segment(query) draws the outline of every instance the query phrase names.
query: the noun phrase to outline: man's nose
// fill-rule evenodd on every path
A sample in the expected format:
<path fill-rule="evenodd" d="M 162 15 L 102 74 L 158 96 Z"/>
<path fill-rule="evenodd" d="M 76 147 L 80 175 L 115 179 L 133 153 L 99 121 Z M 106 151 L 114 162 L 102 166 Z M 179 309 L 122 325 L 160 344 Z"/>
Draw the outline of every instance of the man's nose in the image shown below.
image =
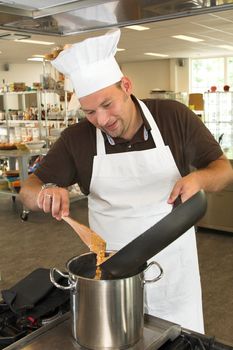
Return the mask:
<path fill-rule="evenodd" d="M 102 109 L 100 110 L 98 110 L 96 114 L 97 122 L 97 123 L 100 127 L 104 127 L 107 123 L 109 118 L 108 113 L 106 110 Z"/>

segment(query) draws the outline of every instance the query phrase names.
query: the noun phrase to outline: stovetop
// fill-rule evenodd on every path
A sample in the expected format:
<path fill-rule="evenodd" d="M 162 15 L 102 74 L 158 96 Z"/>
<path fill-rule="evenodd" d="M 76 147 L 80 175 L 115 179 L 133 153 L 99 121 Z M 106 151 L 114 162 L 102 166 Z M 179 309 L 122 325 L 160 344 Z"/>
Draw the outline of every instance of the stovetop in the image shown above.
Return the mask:
<path fill-rule="evenodd" d="M 128 350 L 212 350 L 233 350 L 233 345 L 224 344 L 216 340 L 215 337 L 210 337 L 182 328 L 178 325 L 172 323 L 155 317 L 150 315 L 145 315 L 144 320 L 144 327 L 143 336 L 136 345 L 127 349 Z M 85 349 L 76 342 L 71 333 L 71 316 L 70 312 L 68 312 L 46 324 L 10 345 L 4 348 L 4 350 L 74 350 Z"/>
<path fill-rule="evenodd" d="M 60 320 L 61 317 L 68 312 L 69 308 L 69 304 L 66 300 L 63 304 L 48 311 L 49 308 L 43 309 L 43 315 L 39 316 L 30 312 L 28 314 L 23 312 L 18 314 L 14 312 L 10 309 L 8 305 L 1 301 L 0 304 L 0 350 L 4 349 L 8 346 L 23 338 L 28 336 L 47 325 L 57 320 Z"/>
<path fill-rule="evenodd" d="M 71 332 L 71 318 L 70 313 L 68 313 L 51 323 L 42 327 L 5 348 L 4 350 L 14 350 L 18 349 L 27 350 L 49 350 L 53 349 L 60 350 L 73 350 L 84 349 L 73 339 Z M 143 336 L 133 347 L 128 348 L 128 350 L 153 350 L 159 348 L 168 341 L 172 342 L 181 334 L 181 326 L 165 321 L 149 315 L 145 315 L 145 322 Z"/>

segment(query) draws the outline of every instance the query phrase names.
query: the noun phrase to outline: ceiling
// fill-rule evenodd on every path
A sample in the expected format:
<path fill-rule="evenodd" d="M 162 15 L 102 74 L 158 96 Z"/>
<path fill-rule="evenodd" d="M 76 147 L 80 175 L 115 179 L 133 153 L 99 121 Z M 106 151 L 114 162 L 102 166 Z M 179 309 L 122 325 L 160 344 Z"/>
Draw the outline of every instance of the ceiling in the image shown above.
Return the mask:
<path fill-rule="evenodd" d="M 134 61 L 161 59 L 161 57 L 155 57 L 144 55 L 145 52 L 153 52 L 168 55 L 168 58 L 208 57 L 223 56 L 233 56 L 233 3 L 231 6 L 221 10 L 210 13 L 197 14 L 171 19 L 165 19 L 148 23 L 144 20 L 142 24 L 150 29 L 141 32 L 126 28 L 121 23 L 121 38 L 118 47 L 126 50 L 117 53 L 117 59 L 120 63 Z M 30 34 L 31 39 L 54 42 L 54 45 L 48 46 L 16 42 L 12 40 L 6 40 L 0 39 L 0 64 L 27 63 L 26 59 L 36 54 L 45 54 L 50 53 L 55 47 L 62 47 L 66 44 L 74 43 L 90 36 L 98 35 L 106 32 L 108 28 L 106 28 L 70 35 L 59 36 L 61 35 Z M 172 38 L 173 35 L 178 35 L 181 34 L 203 39 L 203 41 L 196 43 L 186 41 Z M 8 33 L 26 34 L 25 31 L 13 30 L 12 28 L 9 30 L 5 29 L 0 29 L 0 35 Z M 219 45 L 228 45 L 232 46 L 232 50 L 220 48 Z"/>

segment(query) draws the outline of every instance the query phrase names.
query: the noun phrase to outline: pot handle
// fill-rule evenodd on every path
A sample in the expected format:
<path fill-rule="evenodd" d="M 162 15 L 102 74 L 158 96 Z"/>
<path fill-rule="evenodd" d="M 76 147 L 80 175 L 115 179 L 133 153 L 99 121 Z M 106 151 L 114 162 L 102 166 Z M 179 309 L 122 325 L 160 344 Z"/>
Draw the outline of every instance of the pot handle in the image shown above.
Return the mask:
<path fill-rule="evenodd" d="M 56 281 L 54 276 L 55 272 L 61 276 L 67 278 L 67 280 L 69 277 L 69 275 L 61 272 L 61 271 L 55 268 L 51 268 L 53 269 L 50 269 L 50 279 L 51 281 L 54 285 L 55 286 L 60 289 L 64 290 L 68 290 L 72 289 L 76 287 L 76 282 L 71 283 L 69 279 L 68 281 L 69 283 L 69 285 L 67 286 L 63 286 L 61 285 L 57 282 Z"/>
<path fill-rule="evenodd" d="M 157 281 L 162 278 L 162 277 L 164 273 L 163 269 L 160 264 L 154 261 L 153 261 L 149 263 L 147 267 L 144 271 L 145 273 L 150 267 L 151 269 L 151 266 L 155 265 L 159 268 L 160 272 L 159 275 L 152 279 L 143 279 L 143 284 L 149 283 L 153 283 Z"/>

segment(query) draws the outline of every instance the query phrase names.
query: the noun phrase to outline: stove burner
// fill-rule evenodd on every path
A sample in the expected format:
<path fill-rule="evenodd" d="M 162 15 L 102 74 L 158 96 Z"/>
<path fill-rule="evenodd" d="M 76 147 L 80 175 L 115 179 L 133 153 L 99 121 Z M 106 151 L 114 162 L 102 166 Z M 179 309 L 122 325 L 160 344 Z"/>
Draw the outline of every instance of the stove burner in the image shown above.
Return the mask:
<path fill-rule="evenodd" d="M 53 310 L 51 310 L 47 313 L 37 319 L 29 315 L 18 315 L 14 313 L 10 310 L 9 306 L 3 302 L 0 302 L 0 350 L 4 349 L 4 348 L 25 336 L 40 328 L 40 327 L 50 323 L 62 316 L 66 312 L 68 311 L 68 306 L 62 307 L 58 307 Z"/>
<path fill-rule="evenodd" d="M 20 324 L 17 316 L 9 309 L 8 305 L 1 303 L 0 306 L 0 349 L 2 349 L 7 346 L 26 335 L 29 331 L 25 329 Z"/>
<path fill-rule="evenodd" d="M 60 310 L 55 310 L 52 314 L 51 312 L 43 316 L 43 318 L 41 320 L 41 325 L 44 325 L 49 324 L 57 319 L 62 316 L 63 312 Z"/>

